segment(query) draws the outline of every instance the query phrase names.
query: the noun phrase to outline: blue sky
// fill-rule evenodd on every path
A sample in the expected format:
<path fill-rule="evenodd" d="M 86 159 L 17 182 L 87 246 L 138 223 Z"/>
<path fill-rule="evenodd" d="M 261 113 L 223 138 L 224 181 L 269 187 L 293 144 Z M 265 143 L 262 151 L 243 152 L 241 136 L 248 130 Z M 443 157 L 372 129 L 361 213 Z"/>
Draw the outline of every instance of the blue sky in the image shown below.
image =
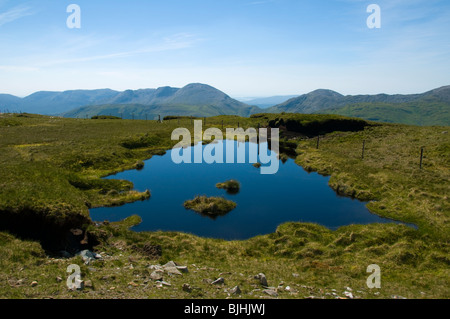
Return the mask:
<path fill-rule="evenodd" d="M 333 89 L 343 94 L 420 93 L 450 83 L 450 1 L 446 0 L 306 0 L 116 0 L 42 0 L 38 1 L 0 0 L 0 92 L 23 96 L 39 90 L 54 90 L 109 88 L 120 90 L 169 86 L 180 87 L 193 82 L 207 83 L 234 97 L 250 97 L 306 93 L 319 88 Z M 381 29 L 369 29 L 365 23 L 369 15 L 365 10 L 373 2 L 381 7 Z M 81 7 L 81 29 L 69 29 L 65 23 L 69 15 L 65 9 L 73 3 Z"/>

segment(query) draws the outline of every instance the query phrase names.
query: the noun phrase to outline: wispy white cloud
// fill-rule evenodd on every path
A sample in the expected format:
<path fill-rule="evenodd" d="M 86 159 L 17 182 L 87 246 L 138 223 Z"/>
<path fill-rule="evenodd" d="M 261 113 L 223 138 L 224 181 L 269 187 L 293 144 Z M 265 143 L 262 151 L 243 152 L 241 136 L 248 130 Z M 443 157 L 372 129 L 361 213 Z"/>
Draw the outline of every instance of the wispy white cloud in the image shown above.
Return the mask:
<path fill-rule="evenodd" d="M 127 58 L 138 55 L 161 52 L 185 49 L 191 47 L 200 40 L 191 34 L 185 33 L 179 33 L 163 38 L 160 44 L 149 46 L 139 49 L 116 52 L 105 54 L 94 55 L 55 60 L 55 59 L 37 62 L 40 67 L 48 67 L 57 65 L 96 61 L 120 58 Z"/>
<path fill-rule="evenodd" d="M 31 9 L 33 9 L 31 7 L 23 5 L 19 5 L 19 6 L 14 7 L 9 10 L 5 12 L 0 13 L 0 26 L 14 21 L 24 17 L 27 16 L 32 15 L 34 14 Z"/>

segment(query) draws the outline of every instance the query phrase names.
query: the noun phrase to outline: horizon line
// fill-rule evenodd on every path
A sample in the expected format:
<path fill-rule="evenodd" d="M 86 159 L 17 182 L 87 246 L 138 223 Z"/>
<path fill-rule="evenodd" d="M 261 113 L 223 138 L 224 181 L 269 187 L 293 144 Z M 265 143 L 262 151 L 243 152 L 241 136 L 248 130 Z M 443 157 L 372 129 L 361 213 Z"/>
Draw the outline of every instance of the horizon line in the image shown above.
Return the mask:
<path fill-rule="evenodd" d="M 61 90 L 41 90 L 35 91 L 27 95 L 17 95 L 9 93 L 1 92 L 0 91 L 0 95 L 10 95 L 22 99 L 30 96 L 37 93 L 63 93 L 75 91 L 93 91 L 108 90 L 116 92 L 121 93 L 128 91 L 153 90 L 164 88 L 168 88 L 181 89 L 193 84 L 198 84 L 211 87 L 227 95 L 232 98 L 237 100 L 245 98 L 252 99 L 269 98 L 273 97 L 296 96 L 300 96 L 312 93 L 319 90 L 330 91 L 337 93 L 344 96 L 372 95 L 406 95 L 423 94 L 435 90 L 443 88 L 450 86 L 450 84 L 443 85 L 426 90 L 422 92 L 410 93 L 383 93 L 385 92 L 374 93 L 343 94 L 336 90 L 327 88 L 320 88 L 304 93 L 295 93 L 277 94 L 261 96 L 257 95 L 251 94 L 244 96 L 242 95 L 233 97 L 232 95 L 228 94 L 224 91 L 213 86 L 205 83 L 193 82 L 181 87 L 166 85 L 152 88 L 148 87 L 146 88 L 130 89 L 132 88 L 122 90 L 109 88 L 108 87 L 93 89 L 82 89 L 84 88 Z"/>

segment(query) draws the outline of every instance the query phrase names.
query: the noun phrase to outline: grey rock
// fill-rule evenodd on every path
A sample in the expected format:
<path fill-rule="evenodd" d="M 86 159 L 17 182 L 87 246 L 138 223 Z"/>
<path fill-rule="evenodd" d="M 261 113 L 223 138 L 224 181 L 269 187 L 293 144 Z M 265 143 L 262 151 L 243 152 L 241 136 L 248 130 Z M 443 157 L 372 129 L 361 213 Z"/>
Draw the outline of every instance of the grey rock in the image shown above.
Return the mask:
<path fill-rule="evenodd" d="M 212 284 L 213 280 L 208 278 L 207 279 L 203 279 L 202 281 L 207 284 Z"/>
<path fill-rule="evenodd" d="M 90 262 L 96 259 L 96 255 L 92 252 L 88 250 L 85 250 L 78 252 L 76 255 L 81 257 L 86 265 L 89 265 Z"/>
<path fill-rule="evenodd" d="M 149 265 L 148 268 L 152 270 L 158 270 L 163 269 L 163 267 L 159 265 Z"/>
<path fill-rule="evenodd" d="M 162 266 L 162 267 L 168 274 L 173 275 L 182 275 L 181 271 L 186 272 L 188 271 L 186 266 L 178 266 L 175 262 L 171 261 L 169 261 L 169 262 Z"/>
<path fill-rule="evenodd" d="M 84 287 L 89 288 L 93 288 L 93 284 L 91 280 L 86 280 L 84 283 Z"/>
<path fill-rule="evenodd" d="M 150 278 L 155 281 L 161 281 L 163 278 L 163 271 L 159 270 L 157 270 L 153 271 L 150 275 Z"/>
<path fill-rule="evenodd" d="M 268 284 L 267 279 L 265 275 L 266 274 L 260 273 L 259 274 L 254 277 L 254 278 L 259 280 L 260 284 L 265 287 L 268 287 Z"/>
<path fill-rule="evenodd" d="M 270 296 L 274 297 L 278 297 L 278 295 L 277 291 L 270 289 L 266 289 L 262 291 Z"/>
<path fill-rule="evenodd" d="M 210 284 L 216 285 L 223 284 L 224 284 L 225 281 L 223 277 L 221 277 L 217 279 Z"/>
<path fill-rule="evenodd" d="M 229 293 L 233 295 L 236 295 L 241 294 L 241 291 L 239 286 L 235 286 L 235 287 L 229 290 Z"/>
<path fill-rule="evenodd" d="M 175 267 L 165 267 L 164 270 L 170 275 L 182 275 L 182 273 Z"/>
<path fill-rule="evenodd" d="M 175 262 L 171 261 L 170 261 L 161 267 L 166 268 L 172 267 L 175 268 L 177 267 L 177 264 Z"/>

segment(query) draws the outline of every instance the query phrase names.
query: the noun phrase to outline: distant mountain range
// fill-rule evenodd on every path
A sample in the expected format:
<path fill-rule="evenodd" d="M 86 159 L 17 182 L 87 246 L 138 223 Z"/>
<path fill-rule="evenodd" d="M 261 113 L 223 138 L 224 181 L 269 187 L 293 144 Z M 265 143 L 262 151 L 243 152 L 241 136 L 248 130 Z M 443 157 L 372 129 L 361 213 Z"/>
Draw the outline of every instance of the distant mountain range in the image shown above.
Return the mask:
<path fill-rule="evenodd" d="M 230 97 L 218 89 L 205 84 L 193 83 L 182 88 L 164 87 L 152 89 L 128 90 L 121 92 L 108 89 L 92 90 L 77 90 L 61 92 L 36 92 L 24 98 L 6 94 L 0 94 L 0 113 L 6 110 L 84 118 L 99 115 L 111 115 L 131 119 L 156 119 L 158 115 L 203 116 L 230 115 L 248 116 L 257 113 L 317 113 L 336 114 L 361 118 L 374 121 L 402 123 L 416 125 L 450 125 L 450 86 L 446 86 L 420 94 L 400 95 L 389 95 L 385 94 L 371 95 L 343 95 L 334 91 L 321 89 L 297 97 L 287 96 L 279 96 L 251 100 L 244 103 Z M 265 109 L 266 106 L 283 101 L 283 102 Z"/>
<path fill-rule="evenodd" d="M 0 95 L 0 111 L 6 110 L 53 115 L 61 115 L 67 117 L 90 117 L 96 115 L 109 115 L 120 116 L 124 118 L 146 118 L 150 119 L 159 115 L 163 116 L 170 115 L 206 116 L 225 115 L 233 115 L 248 116 L 261 110 L 260 109 L 235 100 L 224 93 L 208 85 L 195 83 L 181 88 L 164 87 L 152 89 L 128 90 L 121 92 L 108 89 L 94 90 L 79 90 L 60 92 L 37 92 L 22 99 L 11 95 Z"/>
<path fill-rule="evenodd" d="M 336 114 L 354 117 L 358 117 L 374 121 L 400 123 L 416 125 L 450 125 L 450 87 L 449 85 L 420 94 L 400 95 L 388 95 L 386 94 L 345 96 L 334 91 L 320 89 L 304 95 L 294 98 L 265 110 L 271 113 L 304 113 L 308 114 L 313 113 Z"/>
<path fill-rule="evenodd" d="M 23 98 L 19 98 L 11 95 L 0 95 L 0 110 L 4 111 L 6 109 L 13 111 L 17 111 L 50 115 L 55 115 L 60 114 L 69 110 L 83 105 L 96 104 L 108 101 L 109 100 L 118 94 L 118 92 L 108 89 L 103 89 L 99 90 L 76 90 L 61 92 L 40 91 Z"/>

